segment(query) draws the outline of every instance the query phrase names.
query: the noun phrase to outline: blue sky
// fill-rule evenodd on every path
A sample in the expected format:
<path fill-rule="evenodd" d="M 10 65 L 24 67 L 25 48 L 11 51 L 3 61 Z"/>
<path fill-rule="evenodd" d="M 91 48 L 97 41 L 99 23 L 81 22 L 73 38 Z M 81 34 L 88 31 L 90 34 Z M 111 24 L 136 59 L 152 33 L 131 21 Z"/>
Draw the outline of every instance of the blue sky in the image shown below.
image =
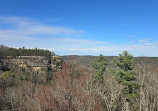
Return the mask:
<path fill-rule="evenodd" d="M 135 56 L 158 56 L 158 0 L 0 0 L 0 43 L 12 47 L 20 47 L 33 48 L 37 47 L 51 50 L 60 55 L 98 55 L 101 53 L 106 56 L 117 55 L 124 50 L 128 50 L 132 54 Z"/>

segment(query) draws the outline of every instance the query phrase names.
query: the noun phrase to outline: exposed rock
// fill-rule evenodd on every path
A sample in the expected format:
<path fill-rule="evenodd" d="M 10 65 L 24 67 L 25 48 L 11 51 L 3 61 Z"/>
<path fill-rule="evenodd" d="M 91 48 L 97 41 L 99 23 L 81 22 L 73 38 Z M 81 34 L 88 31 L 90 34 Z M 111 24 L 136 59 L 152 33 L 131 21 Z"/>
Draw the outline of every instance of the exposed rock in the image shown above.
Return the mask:
<path fill-rule="evenodd" d="M 61 58 L 58 56 L 52 56 L 51 58 L 47 58 L 44 56 L 18 56 L 14 58 L 10 58 L 8 55 L 7 59 L 4 60 L 4 59 L 0 61 L 0 68 L 4 67 L 4 65 L 3 61 L 6 61 L 4 62 L 15 64 L 19 66 L 20 67 L 27 69 L 27 68 L 31 68 L 32 70 L 33 71 L 42 73 L 46 73 L 46 72 L 48 68 L 49 65 L 54 71 L 56 71 L 62 68 L 62 62 L 63 62 Z"/>

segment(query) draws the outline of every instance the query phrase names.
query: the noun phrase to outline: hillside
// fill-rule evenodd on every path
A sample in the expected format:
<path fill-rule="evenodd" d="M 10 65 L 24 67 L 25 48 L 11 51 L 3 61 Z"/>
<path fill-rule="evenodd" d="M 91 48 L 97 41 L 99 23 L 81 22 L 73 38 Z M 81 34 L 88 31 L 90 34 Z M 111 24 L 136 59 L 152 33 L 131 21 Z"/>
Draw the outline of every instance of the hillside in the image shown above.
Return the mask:
<path fill-rule="evenodd" d="M 68 56 L 62 56 L 60 57 L 64 60 L 63 61 L 67 62 L 67 61 L 71 60 L 75 63 L 79 65 L 87 67 L 91 67 L 91 63 L 99 56 L 87 56 L 89 55 L 85 56 L 84 55 L 82 56 L 75 55 L 72 55 Z M 139 63 L 138 64 L 142 62 L 146 64 L 147 63 L 158 65 L 158 57 L 134 57 L 134 59 L 135 63 Z M 117 56 L 104 56 L 105 60 L 106 58 L 108 62 L 111 63 L 113 62 L 111 61 L 115 58 L 117 58 Z"/>
<path fill-rule="evenodd" d="M 62 64 L 63 60 L 58 56 L 56 56 L 49 51 L 48 50 L 34 49 L 28 49 L 22 48 L 17 49 L 13 48 L 9 48 L 5 46 L 1 46 L 0 49 L 0 54 L 4 55 L 0 57 L 0 75 L 2 75 L 6 72 L 10 72 L 15 73 L 17 74 L 15 75 L 21 79 L 32 81 L 34 81 L 33 78 L 35 76 L 39 76 L 35 78 L 39 78 L 36 82 L 42 83 L 47 81 L 47 79 L 51 79 L 51 75 L 57 71 L 62 68 Z M 6 76 L 7 78 L 7 75 L 3 76 L 5 77 Z"/>
<path fill-rule="evenodd" d="M 158 57 L 134 57 L 125 51 L 118 56 L 105 56 L 101 55 L 97 56 L 80 56 L 76 55 L 68 56 L 57 56 L 53 53 L 48 50 L 38 49 L 15 48 L 11 48 L 4 46 L 0 46 L 0 54 L 2 55 L 0 58 L 0 111 L 58 111 L 122 111 L 158 111 L 158 73 Z"/>

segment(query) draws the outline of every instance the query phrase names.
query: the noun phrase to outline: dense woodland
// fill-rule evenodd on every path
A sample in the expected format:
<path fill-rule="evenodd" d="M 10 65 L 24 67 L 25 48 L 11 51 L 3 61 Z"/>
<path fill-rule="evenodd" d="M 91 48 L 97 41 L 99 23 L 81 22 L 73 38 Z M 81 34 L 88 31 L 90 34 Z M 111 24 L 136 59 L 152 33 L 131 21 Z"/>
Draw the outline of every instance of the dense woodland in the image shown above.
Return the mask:
<path fill-rule="evenodd" d="M 20 79 L 19 74 L 25 74 L 24 69 L 22 70 L 19 66 L 14 66 L 7 71 L 2 72 L 0 78 L 0 110 L 5 111 L 69 111 L 158 111 L 158 64 L 153 62 L 153 58 L 150 63 L 148 59 L 140 58 L 135 60 L 133 56 L 126 51 L 122 52 L 124 53 L 118 55 L 118 57 L 111 57 L 109 59 L 101 55 L 95 58 L 91 57 L 79 61 L 80 59 L 76 61 L 74 59 L 72 56 L 67 57 L 64 57 L 65 62 L 62 63 L 62 68 L 54 72 L 48 72 L 53 73 L 49 79 L 49 83 L 47 80 L 41 83 L 35 82 L 43 78 L 36 77 L 34 74 L 33 78 L 26 79 Z M 28 56 L 32 54 L 34 56 L 46 56 L 51 54 L 51 52 L 47 50 L 43 50 L 19 48 L 19 49 L 10 48 L 1 52 L 8 52 L 6 56 L 17 56 L 21 55 Z M 154 60 L 157 60 L 156 57 Z M 2 55 L 5 53 L 1 53 Z"/>
<path fill-rule="evenodd" d="M 55 55 L 53 54 L 55 53 L 48 50 L 40 49 L 34 48 L 36 49 L 26 49 L 25 47 L 21 48 L 16 49 L 18 48 L 11 48 L 1 45 L 0 46 L 0 57 L 3 58 L 7 57 L 8 56 L 12 57 L 21 56 L 45 56 L 50 57 L 48 56 Z"/>

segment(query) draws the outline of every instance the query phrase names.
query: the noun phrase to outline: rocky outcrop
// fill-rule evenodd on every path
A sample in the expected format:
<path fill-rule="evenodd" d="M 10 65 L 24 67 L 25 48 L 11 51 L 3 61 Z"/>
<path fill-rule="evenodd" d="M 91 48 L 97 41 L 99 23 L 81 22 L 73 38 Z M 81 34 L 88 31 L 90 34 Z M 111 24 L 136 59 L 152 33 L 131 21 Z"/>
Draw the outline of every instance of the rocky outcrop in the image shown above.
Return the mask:
<path fill-rule="evenodd" d="M 8 55 L 7 59 L 1 59 L 0 61 L 0 65 L 1 71 L 3 67 L 4 69 L 4 62 L 7 63 L 15 64 L 16 65 L 29 71 L 30 73 L 30 70 L 34 72 L 45 73 L 48 71 L 48 67 L 52 69 L 54 71 L 56 71 L 62 68 L 62 62 L 63 62 L 61 58 L 58 56 L 44 57 L 46 56 L 18 56 L 14 58 L 10 58 Z"/>

